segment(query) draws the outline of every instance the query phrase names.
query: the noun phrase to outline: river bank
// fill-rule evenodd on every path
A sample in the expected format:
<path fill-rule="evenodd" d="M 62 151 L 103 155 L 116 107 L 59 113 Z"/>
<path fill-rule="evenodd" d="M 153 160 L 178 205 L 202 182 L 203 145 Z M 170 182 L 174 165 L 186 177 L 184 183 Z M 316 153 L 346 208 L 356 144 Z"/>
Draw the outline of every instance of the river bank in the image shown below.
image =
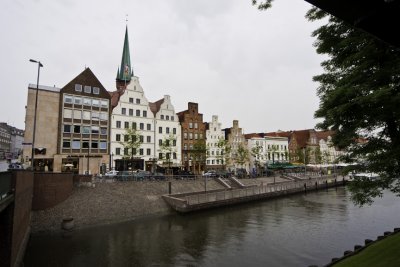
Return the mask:
<path fill-rule="evenodd" d="M 74 218 L 75 229 L 78 229 L 92 226 L 103 225 L 133 220 L 140 217 L 155 215 L 166 215 L 174 212 L 165 202 L 161 196 L 168 193 L 169 189 L 169 185 L 168 181 L 146 182 L 121 182 L 107 183 L 98 179 L 94 187 L 75 187 L 71 195 L 68 199 L 54 207 L 45 210 L 32 212 L 31 219 L 31 232 L 33 233 L 61 231 L 61 224 L 64 218 Z M 175 180 L 171 181 L 172 189 L 172 193 L 182 193 L 204 191 L 205 186 L 203 178 L 198 180 Z M 274 178 L 240 179 L 246 185 L 260 185 L 274 182 Z M 212 190 L 223 189 L 222 185 L 211 179 L 207 183 L 207 190 Z M 275 182 L 287 181 L 285 179 L 276 177 Z"/>

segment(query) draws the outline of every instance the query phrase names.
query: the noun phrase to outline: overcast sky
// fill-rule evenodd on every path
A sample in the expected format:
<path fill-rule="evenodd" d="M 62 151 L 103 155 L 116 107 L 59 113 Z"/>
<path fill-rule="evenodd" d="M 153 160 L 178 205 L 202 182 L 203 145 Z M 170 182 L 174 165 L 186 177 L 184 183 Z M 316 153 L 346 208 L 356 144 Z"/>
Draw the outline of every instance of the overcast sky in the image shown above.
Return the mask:
<path fill-rule="evenodd" d="M 135 74 L 139 79 L 149 101 L 153 102 L 169 94 L 177 112 L 187 109 L 187 102 L 197 102 L 206 122 L 214 115 L 218 115 L 224 129 L 231 126 L 234 119 L 238 120 L 245 133 L 313 128 L 317 121 L 312 117 L 319 103 L 316 93 L 317 83 L 312 82 L 312 76 L 322 72 L 320 64 L 323 58 L 316 54 L 311 33 L 319 24 L 306 21 L 304 15 L 311 5 L 301 0 L 277 0 L 269 11 L 260 11 L 251 4 L 251 0 L 155 0 L 150 1 L 130 0 L 99 1 L 67 0 L 2 0 L 0 6 L 1 96 L 0 121 L 24 129 L 25 109 L 28 83 L 37 83 L 37 65 L 29 62 L 30 58 L 41 61 L 44 66 L 41 70 L 40 85 L 63 87 L 88 66 L 108 91 L 114 91 L 116 72 L 121 60 L 127 13 L 131 60 Z"/>

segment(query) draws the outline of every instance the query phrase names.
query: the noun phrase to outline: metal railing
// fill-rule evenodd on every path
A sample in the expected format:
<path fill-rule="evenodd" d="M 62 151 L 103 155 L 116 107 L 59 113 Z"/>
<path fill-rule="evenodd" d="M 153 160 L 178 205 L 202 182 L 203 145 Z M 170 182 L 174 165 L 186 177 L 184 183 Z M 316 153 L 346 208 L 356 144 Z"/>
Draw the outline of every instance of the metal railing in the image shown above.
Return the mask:
<path fill-rule="evenodd" d="M 335 179 L 319 178 L 315 178 L 302 181 L 287 182 L 276 184 L 269 184 L 261 186 L 257 186 L 240 189 L 227 190 L 216 192 L 206 192 L 193 195 L 186 196 L 183 198 L 187 203 L 189 205 L 200 204 L 224 200 L 237 199 L 237 198 L 250 197 L 269 193 L 280 192 L 289 190 L 298 191 L 309 189 L 315 189 L 315 185 L 316 186 L 321 189 L 325 186 L 335 184 Z"/>

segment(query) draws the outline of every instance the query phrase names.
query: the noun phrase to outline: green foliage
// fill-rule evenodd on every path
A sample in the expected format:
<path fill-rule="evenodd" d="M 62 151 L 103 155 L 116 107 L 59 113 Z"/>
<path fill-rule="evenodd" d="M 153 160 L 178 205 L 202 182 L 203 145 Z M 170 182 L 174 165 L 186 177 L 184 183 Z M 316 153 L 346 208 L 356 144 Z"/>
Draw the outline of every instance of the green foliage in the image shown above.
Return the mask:
<path fill-rule="evenodd" d="M 370 202 L 373 197 L 381 194 L 382 190 L 389 189 L 396 193 L 400 192 L 398 178 L 400 174 L 400 49 L 391 46 L 360 30 L 356 29 L 336 18 L 328 15 L 313 7 L 307 14 L 308 20 L 317 20 L 328 17 L 328 22 L 313 32 L 313 36 L 317 38 L 315 44 L 318 53 L 325 55 L 329 58 L 321 63 L 325 72 L 312 78 L 320 84 L 317 93 L 320 99 L 319 109 L 315 113 L 315 117 L 323 119 L 317 126 L 318 128 L 334 130 L 333 144 L 343 150 L 347 150 L 346 156 L 340 159 L 349 162 L 362 162 L 361 168 L 365 171 L 378 173 L 382 176 L 379 182 L 372 183 L 366 180 L 358 181 L 351 187 L 353 194 L 353 200 L 360 205 Z"/>
<path fill-rule="evenodd" d="M 176 144 L 176 137 L 173 135 L 169 135 L 169 136 L 164 138 L 159 148 L 159 151 L 164 154 L 166 155 L 166 160 L 169 167 L 167 168 L 170 168 L 171 162 L 171 158 L 174 152 L 175 154 L 176 152 L 176 146 L 174 146 L 174 141 Z"/>
<path fill-rule="evenodd" d="M 127 149 L 131 159 L 132 158 L 136 155 L 136 153 L 137 149 L 141 147 L 142 141 L 140 137 L 140 132 L 133 128 L 126 128 L 125 131 L 124 135 L 123 133 L 124 139 L 124 141 L 118 142 L 123 146 L 124 150 Z"/>
<path fill-rule="evenodd" d="M 263 155 L 262 153 L 263 147 L 261 145 L 257 145 L 253 147 L 252 146 L 250 153 L 253 158 L 254 156 L 254 159 L 255 167 L 258 168 L 260 164 L 260 160 L 259 160 L 262 155 Z"/>
<path fill-rule="evenodd" d="M 217 144 L 217 147 L 221 149 L 221 154 L 216 156 L 218 157 L 217 158 L 221 160 L 223 163 L 221 164 L 226 164 L 230 162 L 230 157 L 231 149 L 230 145 L 229 145 L 227 140 L 223 139 L 220 139 Z"/>
<path fill-rule="evenodd" d="M 241 143 L 238 148 L 236 157 L 235 158 L 236 163 L 242 166 L 248 161 L 249 152 Z"/>
<path fill-rule="evenodd" d="M 263 10 L 265 10 L 271 7 L 272 5 L 273 0 L 268 0 L 262 1 L 252 0 L 252 4 L 258 7 L 258 9 Z"/>

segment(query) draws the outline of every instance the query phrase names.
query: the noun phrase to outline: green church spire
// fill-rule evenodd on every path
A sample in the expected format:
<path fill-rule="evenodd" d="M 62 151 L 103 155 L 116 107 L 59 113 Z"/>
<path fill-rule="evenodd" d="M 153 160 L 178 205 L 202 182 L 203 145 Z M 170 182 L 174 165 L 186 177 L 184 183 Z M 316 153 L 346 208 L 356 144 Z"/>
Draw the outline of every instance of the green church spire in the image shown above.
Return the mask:
<path fill-rule="evenodd" d="M 128 32 L 127 25 L 125 35 L 124 44 L 122 56 L 121 65 L 117 73 L 117 80 L 122 81 L 128 82 L 130 81 L 132 76 L 133 76 L 133 69 L 131 65 L 129 47 Z"/>

